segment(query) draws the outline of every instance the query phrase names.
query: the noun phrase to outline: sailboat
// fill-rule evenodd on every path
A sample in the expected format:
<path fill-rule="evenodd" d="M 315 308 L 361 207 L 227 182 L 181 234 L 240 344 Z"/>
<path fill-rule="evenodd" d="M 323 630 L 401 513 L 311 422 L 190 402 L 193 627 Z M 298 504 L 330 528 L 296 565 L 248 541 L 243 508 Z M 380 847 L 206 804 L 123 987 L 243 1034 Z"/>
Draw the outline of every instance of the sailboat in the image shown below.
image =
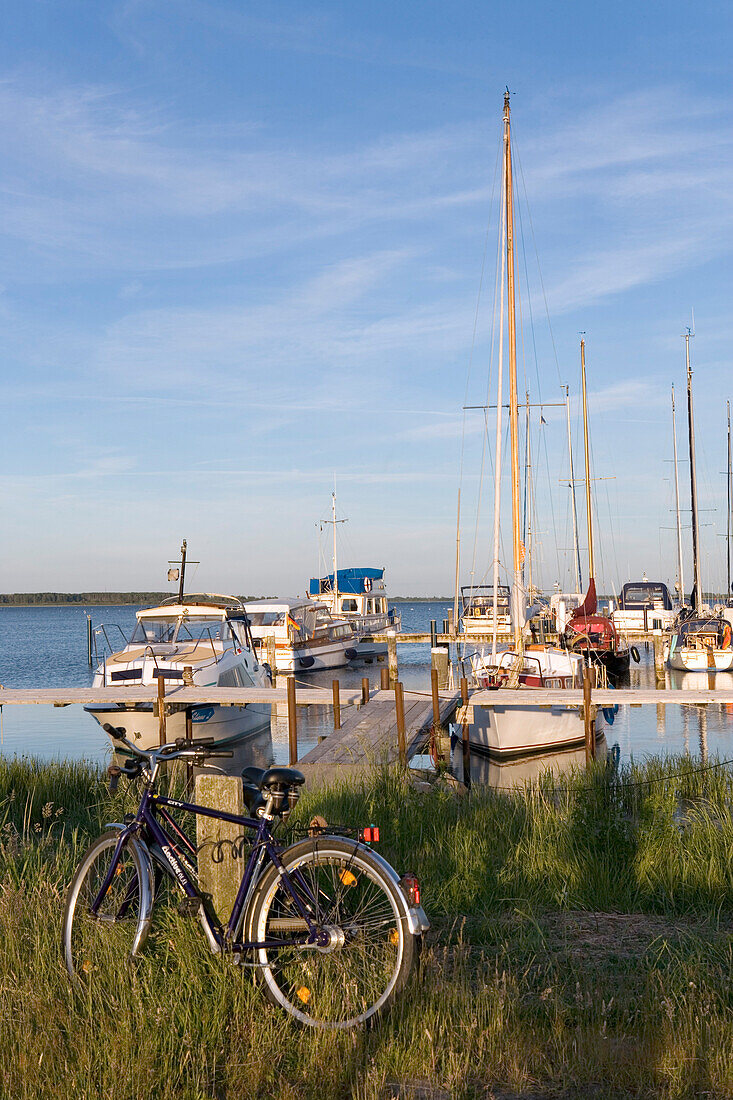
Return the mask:
<path fill-rule="evenodd" d="M 471 747 L 499 756 L 508 756 L 551 751 L 584 741 L 584 724 L 579 707 L 570 704 L 548 707 L 531 702 L 531 687 L 578 688 L 582 685 L 584 661 L 580 654 L 542 644 L 525 644 L 524 631 L 527 619 L 526 595 L 522 578 L 524 548 L 521 537 L 515 295 L 513 203 L 510 109 L 509 91 L 504 96 L 503 128 L 502 241 L 501 317 L 499 342 L 494 519 L 494 552 L 493 571 L 494 631 L 490 651 L 480 650 L 470 656 L 472 679 L 475 686 L 515 688 L 528 696 L 526 705 L 501 708 L 475 706 L 468 730 Z M 513 646 L 501 651 L 497 649 L 499 586 L 499 493 L 500 481 L 503 343 L 503 322 L 506 295 L 509 362 L 509 413 L 512 498 L 512 537 L 513 569 L 510 597 Z"/>
<path fill-rule="evenodd" d="M 692 608 L 690 615 L 680 621 L 665 648 L 666 664 L 672 669 L 713 673 L 733 669 L 733 648 L 732 625 L 730 619 L 722 615 L 706 614 L 703 608 L 697 497 L 693 401 L 692 392 L 692 372 L 690 364 L 689 342 L 692 334 L 689 327 L 685 335 L 686 353 L 688 420 L 693 566 L 694 583 L 690 601 Z"/>
<path fill-rule="evenodd" d="M 612 676 L 618 677 L 628 672 L 630 663 L 630 648 L 620 638 L 613 622 L 609 617 L 598 612 L 595 577 L 589 448 L 585 358 L 585 341 L 581 339 L 581 370 L 585 463 L 586 503 L 589 567 L 589 586 L 583 603 L 573 611 L 563 637 L 564 644 L 573 652 L 582 652 L 589 663 L 602 664 Z"/>

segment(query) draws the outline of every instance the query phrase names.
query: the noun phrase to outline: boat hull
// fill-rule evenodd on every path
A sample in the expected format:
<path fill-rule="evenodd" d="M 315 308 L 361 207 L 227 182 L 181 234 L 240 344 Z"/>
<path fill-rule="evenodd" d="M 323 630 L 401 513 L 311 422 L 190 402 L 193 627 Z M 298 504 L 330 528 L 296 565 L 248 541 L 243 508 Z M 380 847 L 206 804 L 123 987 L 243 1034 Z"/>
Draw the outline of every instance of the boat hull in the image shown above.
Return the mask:
<path fill-rule="evenodd" d="M 733 649 L 702 649 L 682 647 L 670 648 L 667 658 L 668 667 L 675 670 L 694 672 L 711 672 L 728 671 L 733 669 Z"/>
<path fill-rule="evenodd" d="M 472 748 L 500 758 L 515 757 L 561 750 L 585 742 L 584 718 L 580 707 L 560 706 L 542 707 L 528 701 L 527 705 L 487 707 L 473 705 L 473 718 L 468 725 L 469 743 Z M 596 736 L 603 732 L 605 723 L 600 710 L 596 717 Z"/>
<path fill-rule="evenodd" d="M 270 704 L 248 704 L 243 707 L 202 706 L 193 707 L 191 729 L 193 741 L 213 738 L 218 747 L 235 747 L 270 727 L 271 709 Z M 128 738 L 145 752 L 159 745 L 159 719 L 153 712 L 152 705 L 138 705 L 127 707 L 120 704 L 85 708 L 102 726 L 106 723 L 125 728 Z M 166 719 L 166 739 L 169 743 L 177 738 L 186 736 L 186 723 L 185 710 L 173 711 Z"/>

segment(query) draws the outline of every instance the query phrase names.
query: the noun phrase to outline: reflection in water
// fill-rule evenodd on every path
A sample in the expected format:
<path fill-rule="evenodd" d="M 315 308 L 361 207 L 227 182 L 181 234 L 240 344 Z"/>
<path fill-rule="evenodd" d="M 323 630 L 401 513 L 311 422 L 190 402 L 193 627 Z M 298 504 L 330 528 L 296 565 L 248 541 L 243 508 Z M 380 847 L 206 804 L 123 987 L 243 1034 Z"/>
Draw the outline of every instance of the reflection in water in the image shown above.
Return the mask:
<path fill-rule="evenodd" d="M 584 769 L 586 764 L 585 747 L 581 746 L 549 754 L 538 754 L 506 760 L 500 760 L 483 753 L 472 752 L 470 760 L 471 782 L 475 784 L 484 784 L 497 789 L 516 789 L 537 781 L 546 776 L 551 776 L 553 780 Z M 462 755 L 460 741 L 451 753 L 451 769 L 456 776 L 462 779 Z M 605 738 L 600 736 L 597 742 L 597 757 L 605 760 L 607 749 Z"/>

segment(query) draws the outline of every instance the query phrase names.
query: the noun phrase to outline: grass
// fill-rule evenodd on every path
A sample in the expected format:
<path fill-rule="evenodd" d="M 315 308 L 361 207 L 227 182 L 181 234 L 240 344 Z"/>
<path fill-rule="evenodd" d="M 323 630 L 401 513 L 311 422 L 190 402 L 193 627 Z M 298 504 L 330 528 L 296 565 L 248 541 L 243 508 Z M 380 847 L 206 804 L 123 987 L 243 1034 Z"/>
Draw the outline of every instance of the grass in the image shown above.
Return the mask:
<path fill-rule="evenodd" d="M 332 822 L 380 823 L 383 853 L 400 869 L 417 872 L 432 925 L 419 970 L 392 1012 L 368 1031 L 326 1035 L 300 1029 L 268 1004 L 247 973 L 209 954 L 197 924 L 171 908 L 162 911 L 145 955 L 131 967 L 124 962 L 79 994 L 61 967 L 59 933 L 65 889 L 81 853 L 106 820 L 119 820 L 134 792 L 109 795 L 97 770 L 83 765 L 0 761 L 0 1097 L 232 1100 L 247 1096 L 329 1100 L 339 1098 L 536 1096 L 733 1097 L 733 778 L 724 768 L 700 772 L 688 758 L 574 776 L 558 791 L 549 780 L 520 795 L 477 789 L 463 796 L 437 785 L 418 792 L 396 773 L 377 774 L 360 789 L 333 788 L 302 798 L 296 813 L 305 821 L 317 810 Z"/>

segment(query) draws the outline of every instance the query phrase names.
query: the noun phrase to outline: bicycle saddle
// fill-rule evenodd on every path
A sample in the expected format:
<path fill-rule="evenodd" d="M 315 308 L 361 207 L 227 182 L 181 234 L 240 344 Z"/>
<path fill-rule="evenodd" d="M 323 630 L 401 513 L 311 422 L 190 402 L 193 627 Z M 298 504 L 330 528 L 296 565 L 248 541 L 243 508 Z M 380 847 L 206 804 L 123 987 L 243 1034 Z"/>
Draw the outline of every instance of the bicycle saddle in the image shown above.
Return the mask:
<path fill-rule="evenodd" d="M 262 790 L 268 789 L 281 790 L 302 785 L 305 781 L 304 775 L 295 769 L 281 766 L 275 766 L 266 770 L 254 766 L 250 766 L 242 770 L 242 776 L 244 780 L 255 785 Z"/>

